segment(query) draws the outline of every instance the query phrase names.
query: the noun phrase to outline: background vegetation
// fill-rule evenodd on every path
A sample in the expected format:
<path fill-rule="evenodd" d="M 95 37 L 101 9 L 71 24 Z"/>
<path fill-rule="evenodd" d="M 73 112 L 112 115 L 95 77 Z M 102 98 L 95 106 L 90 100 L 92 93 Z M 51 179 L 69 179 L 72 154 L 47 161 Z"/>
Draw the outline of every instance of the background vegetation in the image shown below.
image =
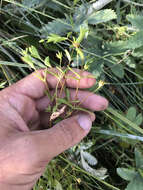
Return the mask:
<path fill-rule="evenodd" d="M 17 1 L 9 0 L 0 0 L 0 89 L 4 88 L 29 74 L 32 70 L 33 63 L 36 69 L 43 68 L 50 63 L 54 67 L 59 65 L 66 66 L 70 61 L 70 67 L 77 67 L 92 72 L 97 79 L 97 83 L 91 90 L 106 97 L 110 103 L 109 107 L 105 112 L 96 113 L 97 118 L 88 137 L 84 139 L 81 143 L 65 152 L 52 161 L 47 167 L 45 173 L 39 180 L 33 190 L 81 190 L 102 190 L 113 189 L 118 190 L 122 189 L 131 190 L 142 190 L 143 184 L 143 149 L 142 145 L 143 139 L 142 118 L 143 102 L 143 10 L 142 0 L 134 1 L 124 1 L 101 0 L 97 1 L 91 0 L 30 0 L 21 0 Z M 79 39 L 76 53 L 72 51 L 73 40 L 76 43 Z M 24 50 L 29 47 L 33 49 L 30 55 L 27 51 L 24 55 Z M 37 57 L 38 52 L 42 59 L 48 58 L 43 62 Z M 62 53 L 62 60 L 58 58 Z"/>

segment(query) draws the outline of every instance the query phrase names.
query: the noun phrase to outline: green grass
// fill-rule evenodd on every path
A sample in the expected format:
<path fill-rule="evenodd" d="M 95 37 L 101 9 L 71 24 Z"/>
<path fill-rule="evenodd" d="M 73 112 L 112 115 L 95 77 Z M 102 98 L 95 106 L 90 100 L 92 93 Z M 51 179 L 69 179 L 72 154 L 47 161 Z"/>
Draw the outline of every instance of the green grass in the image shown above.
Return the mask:
<path fill-rule="evenodd" d="M 56 56 L 58 51 L 63 53 L 62 66 L 66 66 L 68 61 L 64 49 L 68 50 L 72 56 L 74 62 L 73 66 L 80 68 L 82 61 L 79 54 L 78 65 L 76 54 L 71 51 L 71 43 L 67 40 L 56 43 L 38 43 L 42 39 L 46 40 L 53 31 L 60 36 L 65 37 L 69 34 L 71 40 L 74 36 L 77 39 L 79 35 L 81 25 L 88 30 L 87 37 L 81 42 L 80 46 L 85 58 L 84 63 L 87 69 L 94 74 L 97 79 L 97 85 L 90 90 L 102 95 L 106 97 L 110 103 L 109 107 L 105 112 L 96 113 L 96 120 L 89 135 L 78 145 L 70 149 L 53 160 L 47 167 L 45 173 L 39 180 L 33 190 L 40 190 L 55 189 L 80 190 L 78 189 L 89 190 L 125 189 L 128 183 L 117 174 L 117 168 L 128 168 L 135 167 L 134 149 L 137 148 L 143 152 L 142 143 L 143 135 L 142 122 L 143 100 L 143 44 L 142 39 L 138 42 L 135 36 L 139 31 L 142 35 L 142 17 L 138 17 L 139 26 L 136 28 L 131 26 L 137 23 L 128 19 L 127 15 L 142 15 L 142 8 L 131 4 L 120 1 L 111 2 L 102 9 L 114 9 L 108 14 L 105 12 L 99 12 L 99 17 L 93 15 L 92 19 L 87 16 L 90 5 L 91 1 L 69 1 L 57 0 L 47 1 L 41 1 L 35 0 L 31 3 L 25 0 L 21 1 L 17 1 L 1 0 L 0 21 L 1 26 L 0 31 L 0 89 L 10 85 L 32 72 L 30 66 L 22 61 L 22 50 L 32 45 L 36 47 L 40 55 L 43 59 L 49 55 L 52 66 L 58 66 L 59 60 Z M 98 164 L 93 166 L 88 163 L 92 169 L 88 170 L 82 162 L 81 150 L 83 146 L 87 146 L 86 151 L 98 159 Z M 107 169 L 107 177 L 103 179 L 97 175 L 96 169 L 103 168 Z M 35 62 L 36 68 L 41 68 L 41 63 L 36 58 Z M 104 86 L 98 88 L 99 81 L 104 81 Z M 134 1 L 140 3 L 143 1 Z M 83 6 L 81 11 L 81 5 Z M 91 144 L 88 148 L 89 143 Z"/>

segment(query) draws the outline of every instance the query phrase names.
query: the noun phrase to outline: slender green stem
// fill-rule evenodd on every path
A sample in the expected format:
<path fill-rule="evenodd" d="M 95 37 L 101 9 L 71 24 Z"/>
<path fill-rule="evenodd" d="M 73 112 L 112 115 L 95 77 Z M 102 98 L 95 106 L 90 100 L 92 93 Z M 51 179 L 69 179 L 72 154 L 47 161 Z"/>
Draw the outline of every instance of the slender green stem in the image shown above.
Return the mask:
<path fill-rule="evenodd" d="M 109 106 L 105 112 L 104 110 L 104 113 L 108 113 L 108 112 L 116 117 L 120 119 L 125 123 L 127 124 L 134 129 L 142 134 L 143 134 L 143 129 L 141 128 L 137 125 L 131 121 L 127 119 L 127 118 L 116 111 L 110 107 Z"/>
<path fill-rule="evenodd" d="M 80 167 L 66 159 L 62 156 L 59 156 L 60 158 L 70 165 L 75 167 L 76 170 L 81 172 L 91 177 L 92 177 L 103 184 L 111 189 L 116 190 L 121 190 L 119 188 L 115 187 L 108 183 L 95 176 L 84 170 L 80 168 Z"/>

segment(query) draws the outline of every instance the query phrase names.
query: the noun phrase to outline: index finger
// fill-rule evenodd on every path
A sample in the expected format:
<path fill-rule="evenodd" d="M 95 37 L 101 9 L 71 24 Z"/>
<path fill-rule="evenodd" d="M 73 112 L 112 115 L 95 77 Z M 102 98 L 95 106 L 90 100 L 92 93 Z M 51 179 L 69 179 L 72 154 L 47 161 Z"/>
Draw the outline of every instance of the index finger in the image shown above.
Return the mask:
<path fill-rule="evenodd" d="M 49 72 L 46 75 L 46 80 L 49 88 L 55 88 L 58 82 L 60 84 L 64 84 L 68 87 L 73 88 L 77 88 L 77 85 L 79 89 L 88 88 L 94 85 L 95 83 L 95 79 L 90 73 L 86 71 L 82 71 L 78 69 L 73 69 L 67 72 L 66 77 L 62 77 L 60 80 L 55 76 L 51 73 L 55 73 L 55 75 L 59 75 L 60 71 L 55 68 L 48 69 Z M 35 99 L 41 98 L 44 94 L 46 90 L 46 86 L 44 82 L 38 78 L 40 77 L 44 77 L 45 71 L 46 70 L 39 70 L 36 72 L 34 72 L 23 79 L 19 81 L 10 87 L 10 89 L 16 91 L 16 93 L 20 93 Z M 77 79 L 76 72 L 80 77 L 80 79 L 78 81 Z"/>

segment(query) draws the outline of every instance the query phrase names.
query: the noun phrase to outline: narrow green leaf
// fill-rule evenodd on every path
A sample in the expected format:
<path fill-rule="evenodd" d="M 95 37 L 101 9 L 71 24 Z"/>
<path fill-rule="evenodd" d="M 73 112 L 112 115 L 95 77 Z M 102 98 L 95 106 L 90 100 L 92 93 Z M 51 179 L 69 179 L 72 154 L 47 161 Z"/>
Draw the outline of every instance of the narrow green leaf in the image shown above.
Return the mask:
<path fill-rule="evenodd" d="M 28 64 L 31 68 L 35 69 L 32 58 L 31 56 L 27 54 L 28 55 L 26 55 L 20 58 L 24 61 L 24 62 Z"/>
<path fill-rule="evenodd" d="M 80 44 L 84 38 L 87 32 L 88 32 L 87 28 L 80 27 L 80 32 L 79 36 L 76 40 L 76 43 Z"/>
<path fill-rule="evenodd" d="M 0 89 L 5 88 L 5 84 L 8 82 L 4 81 L 6 82 L 1 82 L 0 85 Z"/>
<path fill-rule="evenodd" d="M 0 61 L 0 65 L 5 65 L 9 66 L 18 67 L 23 68 L 21 67 L 26 68 L 30 68 L 30 66 L 26 64 L 24 64 L 13 62 L 4 61 Z"/>
<path fill-rule="evenodd" d="M 61 42 L 67 40 L 67 38 L 65 37 L 61 37 L 60 35 L 54 34 L 50 34 L 50 36 L 48 36 L 48 40 L 47 43 L 54 42 L 52 43 L 56 43 Z"/>
<path fill-rule="evenodd" d="M 57 102 L 60 103 L 62 103 L 72 108 L 74 107 L 65 99 L 63 98 L 57 98 Z"/>
<path fill-rule="evenodd" d="M 65 88 L 65 92 L 67 100 L 70 101 L 70 92 L 68 88 Z"/>
<path fill-rule="evenodd" d="M 49 56 L 45 58 L 44 63 L 47 67 L 51 68 L 52 67 L 49 60 Z"/>
<path fill-rule="evenodd" d="M 68 65 L 68 69 L 78 77 L 78 79 L 76 80 L 78 80 L 82 77 L 70 67 Z"/>
<path fill-rule="evenodd" d="M 130 139 L 135 141 L 139 141 L 143 142 L 143 137 L 141 136 L 134 135 L 130 134 L 119 133 L 113 130 L 97 130 L 97 133 L 108 135 L 113 136 L 122 137 L 120 138 Z"/>
<path fill-rule="evenodd" d="M 77 54 L 80 56 L 81 60 L 84 60 L 84 54 L 80 48 L 76 48 Z"/>
<path fill-rule="evenodd" d="M 77 110 L 89 113 L 90 115 L 92 112 L 84 108 L 79 107 L 75 107 L 72 109 Z"/>
<path fill-rule="evenodd" d="M 71 57 L 69 52 L 66 48 L 65 50 L 66 56 L 67 57 L 69 62 L 71 62 Z"/>
<path fill-rule="evenodd" d="M 108 111 L 106 112 L 109 112 L 115 116 L 116 117 L 120 119 L 134 129 L 142 134 L 143 134 L 143 129 L 141 128 L 137 125 L 131 121 L 126 118 L 126 117 L 121 115 L 121 114 L 114 110 L 110 107 L 109 106 L 106 110 Z"/>
<path fill-rule="evenodd" d="M 28 48 L 30 49 L 29 50 L 30 52 L 32 57 L 36 58 L 41 60 L 41 58 L 36 48 L 37 47 L 32 46 Z"/>

